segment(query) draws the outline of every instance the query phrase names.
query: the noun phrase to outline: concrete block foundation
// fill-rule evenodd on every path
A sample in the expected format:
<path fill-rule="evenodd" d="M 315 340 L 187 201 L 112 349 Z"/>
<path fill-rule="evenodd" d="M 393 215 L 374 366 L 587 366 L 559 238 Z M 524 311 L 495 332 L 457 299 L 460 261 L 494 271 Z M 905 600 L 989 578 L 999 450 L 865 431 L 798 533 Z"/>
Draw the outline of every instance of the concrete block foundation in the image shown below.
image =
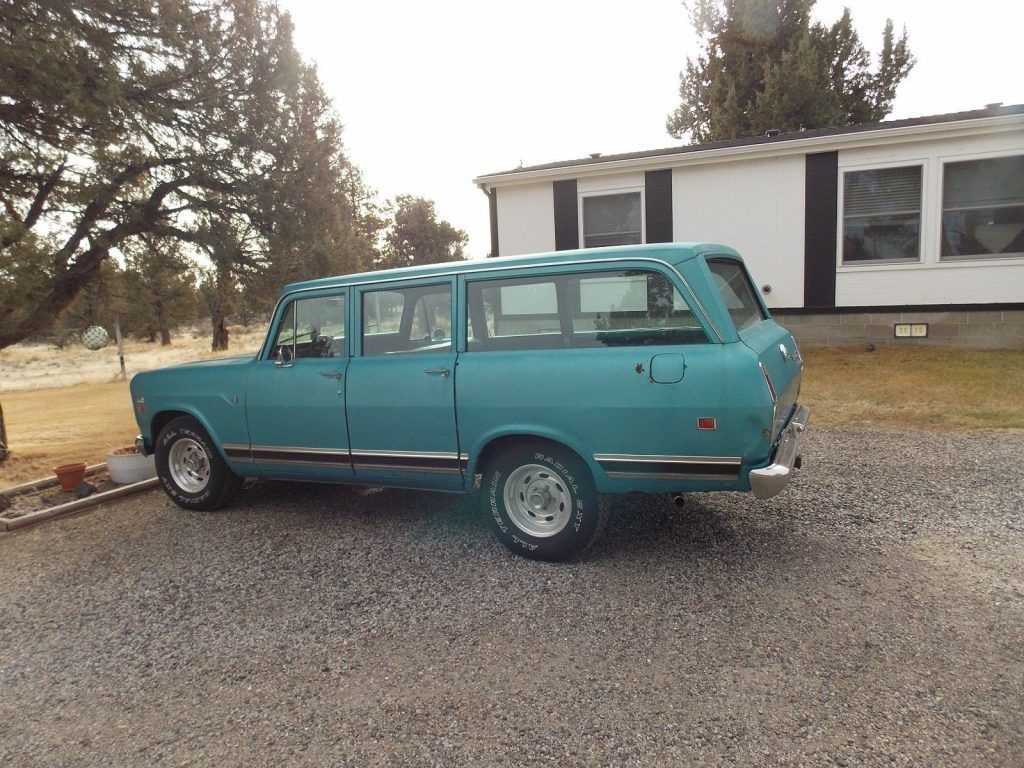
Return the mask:
<path fill-rule="evenodd" d="M 773 311 L 773 317 L 791 331 L 799 344 L 808 346 L 845 347 L 868 345 L 902 347 L 950 347 L 980 349 L 1024 349 L 1024 309 L 996 310 L 912 311 L 871 311 L 860 308 L 845 313 L 841 310 L 826 312 L 795 312 L 783 310 Z M 894 335 L 896 323 L 928 323 L 928 337 L 898 338 Z"/>

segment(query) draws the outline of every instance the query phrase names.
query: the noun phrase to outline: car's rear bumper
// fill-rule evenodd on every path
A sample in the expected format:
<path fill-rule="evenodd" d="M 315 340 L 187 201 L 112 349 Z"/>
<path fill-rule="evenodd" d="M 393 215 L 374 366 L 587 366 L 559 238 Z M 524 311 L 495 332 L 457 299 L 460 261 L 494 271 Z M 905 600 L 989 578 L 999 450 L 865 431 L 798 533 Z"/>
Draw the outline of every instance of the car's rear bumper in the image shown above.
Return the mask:
<path fill-rule="evenodd" d="M 767 499 L 779 493 L 785 488 L 792 476 L 799 456 L 798 445 L 798 437 L 808 422 L 810 411 L 808 406 L 802 405 L 797 407 L 788 424 L 784 429 L 776 450 L 773 463 L 763 468 L 749 471 L 749 479 L 752 493 L 759 499 Z"/>

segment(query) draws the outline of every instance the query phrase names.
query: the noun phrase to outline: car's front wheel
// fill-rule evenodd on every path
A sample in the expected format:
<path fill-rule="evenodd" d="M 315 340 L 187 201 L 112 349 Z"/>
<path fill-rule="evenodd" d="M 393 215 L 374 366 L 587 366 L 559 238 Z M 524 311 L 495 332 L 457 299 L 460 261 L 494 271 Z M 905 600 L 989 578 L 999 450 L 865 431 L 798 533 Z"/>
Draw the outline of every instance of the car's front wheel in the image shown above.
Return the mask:
<path fill-rule="evenodd" d="M 155 462 L 157 474 L 171 500 L 185 509 L 208 511 L 218 509 L 229 502 L 241 485 L 243 479 L 232 472 L 220 455 L 206 431 L 197 420 L 189 416 L 181 416 L 170 421 L 160 432 L 155 445 Z"/>
<path fill-rule="evenodd" d="M 512 551 L 533 559 L 552 561 L 567 560 L 580 554 L 595 540 L 605 523 L 606 514 L 587 466 L 575 453 L 557 444 L 540 440 L 511 444 L 499 452 L 488 464 L 483 475 L 484 489 L 482 500 L 484 510 L 498 538 Z"/>

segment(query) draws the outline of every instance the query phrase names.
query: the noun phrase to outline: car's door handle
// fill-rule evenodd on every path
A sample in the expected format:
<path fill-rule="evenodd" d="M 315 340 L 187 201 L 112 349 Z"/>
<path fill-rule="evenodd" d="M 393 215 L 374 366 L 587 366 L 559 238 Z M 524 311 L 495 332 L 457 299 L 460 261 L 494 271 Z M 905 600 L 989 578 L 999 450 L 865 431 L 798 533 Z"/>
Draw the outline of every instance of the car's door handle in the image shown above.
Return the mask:
<path fill-rule="evenodd" d="M 333 378 L 338 380 L 342 377 L 342 373 L 338 371 L 320 371 L 319 375 L 326 377 Z"/>
<path fill-rule="evenodd" d="M 439 376 L 443 378 L 448 378 L 450 375 L 450 370 L 446 368 L 441 368 L 437 369 L 426 369 L 424 372 L 425 374 Z"/>

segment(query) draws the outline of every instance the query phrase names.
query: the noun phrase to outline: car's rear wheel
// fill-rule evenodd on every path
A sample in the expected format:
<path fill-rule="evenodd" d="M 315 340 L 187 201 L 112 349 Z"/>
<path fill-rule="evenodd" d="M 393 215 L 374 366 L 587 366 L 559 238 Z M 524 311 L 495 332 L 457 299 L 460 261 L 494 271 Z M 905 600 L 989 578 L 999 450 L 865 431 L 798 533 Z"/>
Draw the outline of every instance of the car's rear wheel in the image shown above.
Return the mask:
<path fill-rule="evenodd" d="M 221 508 L 230 501 L 242 484 L 242 478 L 234 474 L 220 455 L 206 431 L 197 420 L 189 416 L 181 416 L 170 421 L 160 432 L 155 445 L 155 462 L 157 474 L 171 500 L 185 509 L 208 511 Z"/>
<path fill-rule="evenodd" d="M 539 440 L 509 444 L 488 462 L 484 474 L 483 508 L 498 538 L 512 551 L 533 559 L 552 561 L 562 561 L 579 555 L 596 539 L 604 525 L 606 514 L 597 493 L 588 467 L 575 453 L 556 443 Z"/>

